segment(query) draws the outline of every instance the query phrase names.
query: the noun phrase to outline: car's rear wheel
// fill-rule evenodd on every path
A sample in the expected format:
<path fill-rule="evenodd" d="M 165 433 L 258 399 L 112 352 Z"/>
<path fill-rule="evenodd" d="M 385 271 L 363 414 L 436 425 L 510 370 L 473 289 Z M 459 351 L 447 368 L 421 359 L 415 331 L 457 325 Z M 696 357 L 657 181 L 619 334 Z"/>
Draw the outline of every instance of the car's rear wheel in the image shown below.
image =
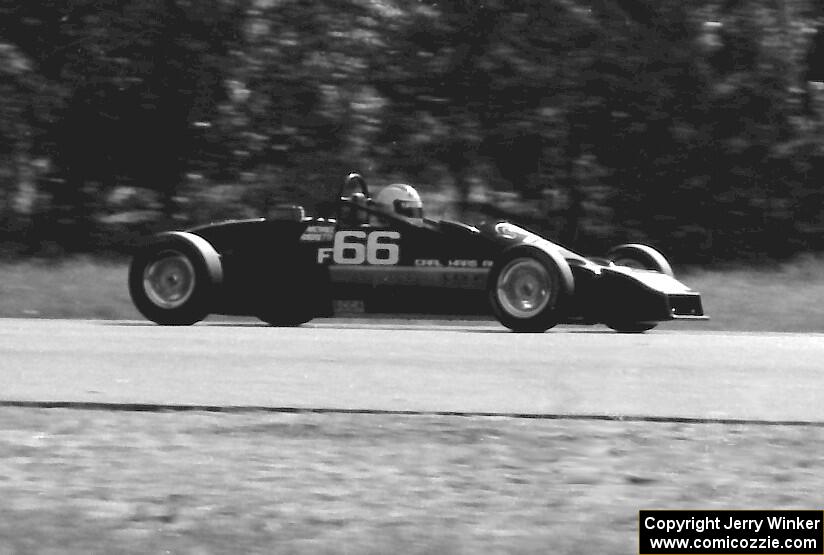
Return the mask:
<path fill-rule="evenodd" d="M 269 325 L 277 327 L 293 327 L 301 325 L 313 319 L 314 315 L 310 310 L 274 310 L 273 311 L 259 314 L 258 318 Z"/>
<path fill-rule="evenodd" d="M 207 248 L 201 249 L 199 245 L 179 235 L 171 235 L 143 249 L 133 258 L 129 272 L 129 291 L 136 308 L 148 319 L 162 325 L 190 325 L 203 319 L 209 312 L 209 303 L 215 280 L 207 261 L 208 256 L 217 256 L 205 240 L 199 239 Z"/>
<path fill-rule="evenodd" d="M 259 300 L 258 318 L 272 326 L 279 327 L 293 327 L 301 325 L 313 319 L 317 314 L 316 300 L 322 295 L 322 289 L 311 269 L 297 267 L 289 274 L 278 273 L 267 280 L 266 291 Z"/>
<path fill-rule="evenodd" d="M 650 246 L 639 244 L 624 244 L 612 248 L 607 254 L 607 260 L 617 266 L 622 266 L 637 269 L 654 271 L 674 277 L 674 273 L 669 262 L 660 252 Z M 608 327 L 621 333 L 642 333 L 657 327 L 657 322 L 611 321 L 605 323 Z"/>
<path fill-rule="evenodd" d="M 565 315 L 565 310 L 575 287 L 569 266 L 560 254 L 547 252 L 533 247 L 516 247 L 504 253 L 491 270 L 488 283 L 488 293 L 493 312 L 498 320 L 506 327 L 519 332 L 543 332 L 559 323 Z"/>
<path fill-rule="evenodd" d="M 610 328 L 620 333 L 642 333 L 657 327 L 657 322 L 624 322 L 616 321 L 614 322 L 607 322 L 606 325 Z"/>

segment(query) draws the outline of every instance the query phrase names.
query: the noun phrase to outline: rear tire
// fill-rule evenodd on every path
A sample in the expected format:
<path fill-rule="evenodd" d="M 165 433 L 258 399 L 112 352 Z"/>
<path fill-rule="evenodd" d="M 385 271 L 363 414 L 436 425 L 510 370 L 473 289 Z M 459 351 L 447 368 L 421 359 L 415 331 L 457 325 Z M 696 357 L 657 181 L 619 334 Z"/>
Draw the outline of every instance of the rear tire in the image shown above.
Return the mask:
<path fill-rule="evenodd" d="M 559 323 L 566 315 L 566 309 L 574 291 L 574 282 L 571 270 L 565 259 L 558 253 L 544 251 L 536 247 L 528 246 L 517 246 L 504 252 L 496 262 L 489 275 L 487 290 L 494 315 L 505 326 L 516 332 L 544 332 Z"/>
<path fill-rule="evenodd" d="M 286 311 L 282 311 L 274 313 L 257 315 L 259 319 L 268 324 L 275 327 L 296 327 L 308 322 L 313 319 L 313 315 L 308 311 L 296 311 L 292 312 Z"/>
<path fill-rule="evenodd" d="M 316 304 L 324 289 L 315 269 L 298 266 L 288 273 L 278 272 L 267 280 L 266 290 L 261 296 L 259 303 L 259 309 L 256 315 L 259 319 L 274 327 L 292 327 L 299 326 L 313 319 L 319 313 Z"/>
<path fill-rule="evenodd" d="M 169 235 L 139 251 L 132 260 L 129 272 L 129 292 L 135 306 L 147 319 L 162 325 L 191 325 L 208 316 L 214 288 L 217 283 L 214 263 L 220 264 L 218 255 L 206 241 L 198 236 L 195 241 L 187 237 L 191 234 L 180 234 Z"/>
<path fill-rule="evenodd" d="M 657 327 L 657 322 L 609 322 L 605 324 L 610 328 L 620 333 L 632 334 L 637 333 L 642 333 Z"/>

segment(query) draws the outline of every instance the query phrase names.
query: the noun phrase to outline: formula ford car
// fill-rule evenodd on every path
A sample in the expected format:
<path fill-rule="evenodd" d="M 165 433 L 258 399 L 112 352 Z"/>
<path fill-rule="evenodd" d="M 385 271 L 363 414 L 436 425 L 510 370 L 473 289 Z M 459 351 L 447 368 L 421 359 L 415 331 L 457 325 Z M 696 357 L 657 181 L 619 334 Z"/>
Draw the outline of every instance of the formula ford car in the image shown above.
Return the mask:
<path fill-rule="evenodd" d="M 255 316 L 274 326 L 295 326 L 317 317 L 348 313 L 494 315 L 504 326 L 519 332 L 542 332 L 559 323 L 604 324 L 620 332 L 640 332 L 653 328 L 658 322 L 676 319 L 705 319 L 700 295 L 675 279 L 667 259 L 649 246 L 633 244 L 615 247 L 602 258 L 584 257 L 510 222 L 494 221 L 475 226 L 449 221 L 423 219 L 420 198 L 409 185 L 389 185 L 373 199 L 362 176 L 351 173 L 340 187 L 339 200 L 330 206 L 327 217 L 305 217 L 302 207 L 283 207 L 279 216 L 218 223 L 155 235 L 140 245 L 129 268 L 129 288 L 134 304 L 146 318 L 163 325 L 190 325 L 212 313 Z"/>

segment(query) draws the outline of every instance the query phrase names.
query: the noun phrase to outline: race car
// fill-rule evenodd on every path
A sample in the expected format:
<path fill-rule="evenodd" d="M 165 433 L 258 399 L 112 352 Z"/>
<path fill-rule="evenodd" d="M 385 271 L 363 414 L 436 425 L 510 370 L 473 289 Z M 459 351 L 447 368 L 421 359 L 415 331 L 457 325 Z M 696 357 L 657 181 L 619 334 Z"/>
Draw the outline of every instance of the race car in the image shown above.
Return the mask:
<path fill-rule="evenodd" d="M 431 315 L 492 315 L 507 328 L 520 332 L 542 332 L 560 323 L 604 324 L 619 332 L 643 332 L 666 320 L 705 319 L 700 294 L 677 280 L 666 258 L 650 246 L 635 244 L 618 245 L 601 257 L 585 257 L 509 221 L 490 221 L 475 226 L 457 221 L 425 219 L 421 199 L 414 187 L 403 184 L 387 185 L 373 198 L 362 175 L 353 172 L 341 183 L 338 197 L 322 217 L 307 217 L 302 206 L 288 206 L 265 218 L 227 221 L 157 234 L 138 246 L 129 269 L 129 291 L 136 308 L 148 319 L 162 325 L 191 325 L 211 314 L 254 316 L 274 326 L 296 326 L 316 318 L 355 313 Z"/>

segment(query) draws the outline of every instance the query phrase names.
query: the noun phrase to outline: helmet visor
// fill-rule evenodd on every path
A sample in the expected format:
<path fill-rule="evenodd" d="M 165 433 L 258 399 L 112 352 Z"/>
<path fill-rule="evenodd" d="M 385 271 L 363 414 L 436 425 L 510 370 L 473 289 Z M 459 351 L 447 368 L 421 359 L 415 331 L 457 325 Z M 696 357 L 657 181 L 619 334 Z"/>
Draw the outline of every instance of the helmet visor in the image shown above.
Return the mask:
<path fill-rule="evenodd" d="M 420 201 L 396 200 L 394 203 L 395 212 L 400 215 L 410 218 L 422 218 L 422 205 Z"/>

